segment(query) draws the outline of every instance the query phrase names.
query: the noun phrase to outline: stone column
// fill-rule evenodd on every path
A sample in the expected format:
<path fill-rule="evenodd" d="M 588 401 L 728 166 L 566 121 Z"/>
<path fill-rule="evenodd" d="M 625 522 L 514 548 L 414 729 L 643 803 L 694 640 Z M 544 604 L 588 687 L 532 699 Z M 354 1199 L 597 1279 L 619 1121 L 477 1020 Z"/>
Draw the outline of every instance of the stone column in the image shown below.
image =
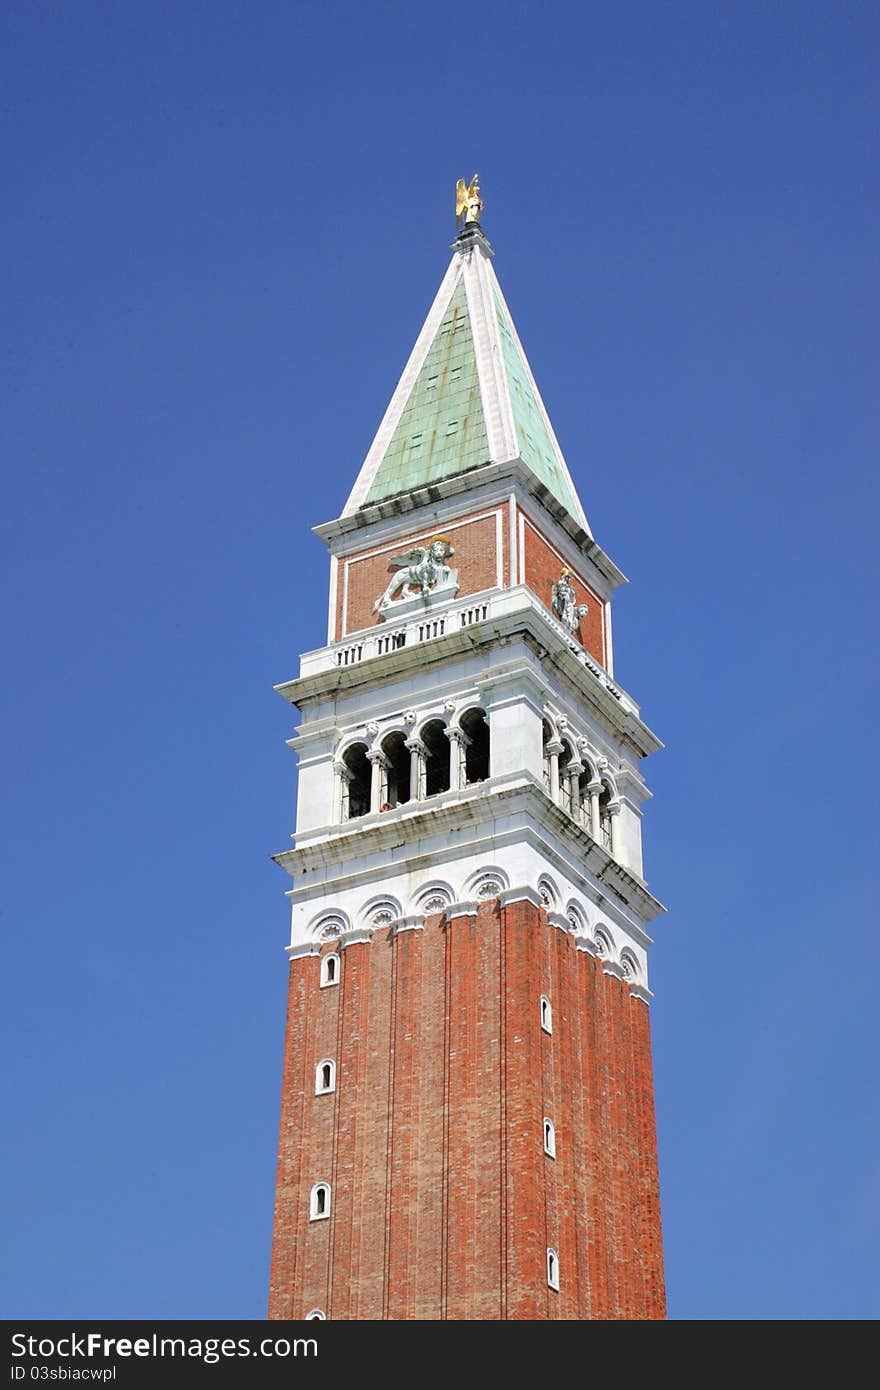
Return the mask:
<path fill-rule="evenodd" d="M 583 764 L 574 761 L 569 763 L 568 769 L 570 808 L 571 816 L 581 824 L 582 818 L 580 800 L 580 787 L 579 783 L 580 775 L 583 771 Z"/>
<path fill-rule="evenodd" d="M 602 789 L 602 784 L 600 780 L 592 780 L 588 783 L 587 790 L 589 797 L 589 828 L 592 838 L 599 843 L 601 842 L 600 807 L 599 799 Z"/>
<path fill-rule="evenodd" d="M 621 809 L 620 802 L 609 805 L 608 812 L 610 819 L 611 846 L 610 851 L 612 858 L 622 863 L 622 849 L 619 817 Z"/>
<path fill-rule="evenodd" d="M 456 791 L 462 788 L 466 782 L 465 757 L 465 750 L 470 740 L 462 729 L 447 727 L 444 731 L 450 742 L 450 790 Z"/>
<path fill-rule="evenodd" d="M 550 797 L 558 805 L 560 798 L 559 773 L 559 757 L 565 748 L 559 740 L 550 740 L 545 746 L 545 753 L 549 758 L 550 786 Z"/>
<path fill-rule="evenodd" d="M 349 819 L 349 788 L 354 775 L 343 761 L 334 763 L 334 783 L 332 817 L 333 823 L 339 823 Z"/>
<path fill-rule="evenodd" d="M 370 812 L 374 813 L 378 811 L 387 797 L 387 772 L 390 766 L 389 761 L 381 749 L 372 749 L 367 751 L 367 757 L 372 766 Z"/>
<path fill-rule="evenodd" d="M 405 746 L 410 752 L 411 757 L 410 772 L 410 800 L 421 800 L 425 798 L 426 782 L 426 763 L 427 749 L 420 739 L 416 737 L 412 737 L 406 740 Z"/>

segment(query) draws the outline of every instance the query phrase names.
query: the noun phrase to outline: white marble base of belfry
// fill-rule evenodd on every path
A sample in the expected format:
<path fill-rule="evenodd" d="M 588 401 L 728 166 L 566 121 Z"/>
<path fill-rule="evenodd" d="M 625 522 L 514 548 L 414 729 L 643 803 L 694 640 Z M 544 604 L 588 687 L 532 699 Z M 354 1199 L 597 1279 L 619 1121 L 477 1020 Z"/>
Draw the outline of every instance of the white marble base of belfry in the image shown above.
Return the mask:
<path fill-rule="evenodd" d="M 288 893 L 292 908 L 290 954 L 312 953 L 330 923 L 344 946 L 352 939 L 365 940 L 363 933 L 404 924 L 411 930 L 442 903 L 456 912 L 491 896 L 507 902 L 523 897 L 545 907 L 558 928 L 570 932 L 579 946 L 592 951 L 598 935 L 608 941 L 607 963 L 616 973 L 626 956 L 633 967 L 631 982 L 641 998 L 647 997 L 647 919 L 661 909 L 638 878 L 627 872 L 552 802 L 534 778 L 512 775 L 366 816 L 341 827 L 325 827 L 298 839 L 298 847 L 277 857 L 299 885 Z"/>

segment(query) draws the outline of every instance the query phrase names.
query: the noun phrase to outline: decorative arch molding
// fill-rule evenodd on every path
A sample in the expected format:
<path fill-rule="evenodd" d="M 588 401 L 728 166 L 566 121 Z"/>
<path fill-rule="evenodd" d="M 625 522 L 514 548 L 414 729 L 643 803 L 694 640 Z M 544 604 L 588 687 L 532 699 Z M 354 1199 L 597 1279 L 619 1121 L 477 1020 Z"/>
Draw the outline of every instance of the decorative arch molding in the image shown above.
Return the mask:
<path fill-rule="evenodd" d="M 604 922 L 594 927 L 593 936 L 597 955 L 601 960 L 612 961 L 615 957 L 615 946 L 613 934 Z"/>
<path fill-rule="evenodd" d="M 410 737 L 422 739 L 424 732 L 429 725 L 439 723 L 445 728 L 451 727 L 451 720 L 449 715 L 442 709 L 436 709 L 420 715 L 417 723 L 411 731 Z"/>
<path fill-rule="evenodd" d="M 553 706 L 545 704 L 542 710 L 543 719 L 550 731 L 552 741 L 560 741 L 561 734 L 559 713 Z"/>
<path fill-rule="evenodd" d="M 561 902 L 560 892 L 554 879 L 549 874 L 542 874 L 538 881 L 538 890 L 543 906 L 548 910 L 557 910 Z"/>
<path fill-rule="evenodd" d="M 402 906 L 396 898 L 389 895 L 380 895 L 369 900 L 362 908 L 359 915 L 360 923 L 370 929 L 375 930 L 390 926 L 402 916 Z"/>
<path fill-rule="evenodd" d="M 585 913 L 580 904 L 570 899 L 565 908 L 566 918 L 571 932 L 577 936 L 586 936 L 589 932 L 589 924 Z"/>
<path fill-rule="evenodd" d="M 615 777 L 606 766 L 600 771 L 599 775 L 600 779 L 609 792 L 611 805 L 619 805 L 620 801 L 619 793 Z"/>
<path fill-rule="evenodd" d="M 486 900 L 497 897 L 510 886 L 509 876 L 503 869 L 492 866 L 488 866 L 473 874 L 467 879 L 464 888 L 464 898 L 479 901 Z"/>
<path fill-rule="evenodd" d="M 441 881 L 432 881 L 418 889 L 411 901 L 411 911 L 425 915 L 429 915 L 444 912 L 456 900 L 454 891 L 448 883 Z"/>
<path fill-rule="evenodd" d="M 631 983 L 640 983 L 641 972 L 638 961 L 633 953 L 627 946 L 621 950 L 619 959 L 624 979 Z"/>
<path fill-rule="evenodd" d="M 381 748 L 390 736 L 394 734 L 401 734 L 405 740 L 412 736 L 412 724 L 408 723 L 404 714 L 384 720 L 373 740 L 372 747 Z"/>
<path fill-rule="evenodd" d="M 373 739 L 362 731 L 362 727 L 356 732 L 352 731 L 344 732 L 340 735 L 334 750 L 334 761 L 339 762 L 343 760 L 346 753 L 359 746 L 363 747 L 368 750 L 373 746 Z"/>
<path fill-rule="evenodd" d="M 586 736 L 580 736 L 577 741 L 578 753 L 577 755 L 592 782 L 600 780 L 600 771 L 601 755 L 592 746 Z"/>
<path fill-rule="evenodd" d="M 335 940 L 351 929 L 351 923 L 346 913 L 341 910 L 333 910 L 320 913 L 309 925 L 308 932 L 312 939 L 321 942 Z"/>

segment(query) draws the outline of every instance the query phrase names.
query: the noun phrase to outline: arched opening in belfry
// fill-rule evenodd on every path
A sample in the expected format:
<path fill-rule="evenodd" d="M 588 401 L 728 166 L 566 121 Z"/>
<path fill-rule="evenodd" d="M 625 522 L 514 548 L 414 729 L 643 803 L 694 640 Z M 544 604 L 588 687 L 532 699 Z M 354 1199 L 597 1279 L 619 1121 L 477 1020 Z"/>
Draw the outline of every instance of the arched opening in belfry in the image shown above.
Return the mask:
<path fill-rule="evenodd" d="M 445 726 L 442 720 L 432 720 L 422 729 L 421 738 L 425 748 L 425 796 L 432 796 L 450 789 L 450 743 L 445 732 Z"/>
<path fill-rule="evenodd" d="M 600 838 L 603 846 L 610 851 L 611 847 L 611 827 L 612 817 L 609 810 L 612 799 L 612 794 L 608 785 L 604 783 L 599 798 L 600 826 Z"/>
<path fill-rule="evenodd" d="M 410 776 L 411 760 L 410 751 L 406 748 L 404 735 L 398 731 L 387 736 L 382 744 L 382 750 L 388 763 L 383 776 L 385 794 L 380 809 L 387 809 L 408 802 L 410 798 Z"/>
<path fill-rule="evenodd" d="M 343 797 L 342 820 L 353 819 L 367 814 L 370 809 L 371 785 L 371 766 L 367 757 L 367 749 L 365 744 L 355 744 L 346 750 L 343 756 L 343 761 L 350 775 L 343 780 Z"/>
<path fill-rule="evenodd" d="M 477 708 L 466 711 L 460 721 L 460 726 L 466 737 L 464 760 L 465 780 L 467 784 L 478 783 L 488 779 L 490 762 L 490 732 L 484 710 Z"/>

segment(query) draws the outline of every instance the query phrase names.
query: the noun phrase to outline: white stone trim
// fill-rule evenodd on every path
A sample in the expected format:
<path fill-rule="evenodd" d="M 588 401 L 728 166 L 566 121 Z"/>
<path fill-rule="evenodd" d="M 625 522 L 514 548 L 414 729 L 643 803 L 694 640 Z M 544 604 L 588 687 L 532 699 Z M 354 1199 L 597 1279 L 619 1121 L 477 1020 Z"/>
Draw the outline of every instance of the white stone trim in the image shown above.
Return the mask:
<path fill-rule="evenodd" d="M 344 950 L 353 945 L 371 942 L 373 933 L 369 930 L 364 928 L 355 928 L 346 932 L 339 938 L 338 945 L 340 950 Z"/>
<path fill-rule="evenodd" d="M 503 908 L 517 902 L 526 901 L 539 908 L 543 908 L 543 901 L 537 889 L 529 884 L 518 887 L 507 888 L 499 896 L 499 903 Z"/>
<path fill-rule="evenodd" d="M 511 493 L 508 502 L 509 517 L 508 530 L 508 544 L 509 550 L 508 561 L 509 583 L 510 587 L 516 586 L 517 580 L 517 565 L 518 561 L 517 546 L 517 516 L 516 497 L 515 493 Z"/>
<path fill-rule="evenodd" d="M 604 956 L 600 957 L 603 962 L 603 972 L 622 980 L 626 979 L 624 969 L 618 960 L 612 959 Z"/>
<path fill-rule="evenodd" d="M 580 936 L 575 938 L 576 950 L 583 951 L 595 958 L 600 958 L 598 950 L 595 941 L 590 937 Z"/>
<path fill-rule="evenodd" d="M 603 617 L 603 631 L 606 665 L 606 669 L 613 680 L 614 674 L 613 641 L 612 632 L 612 608 L 610 598 L 604 602 L 602 607 Z"/>
<path fill-rule="evenodd" d="M 654 996 L 651 990 L 642 984 L 630 982 L 630 993 L 631 997 L 638 999 L 648 1005 Z"/>
<path fill-rule="evenodd" d="M 330 561 L 330 575 L 329 594 L 327 639 L 328 645 L 334 642 L 336 637 L 336 615 L 338 584 L 339 558 L 331 554 Z"/>
<path fill-rule="evenodd" d="M 554 910 L 547 910 L 548 923 L 557 928 L 567 935 L 571 935 L 571 927 L 565 914 Z"/>
<path fill-rule="evenodd" d="M 525 514 L 521 508 L 518 511 L 518 584 L 524 586 L 526 582 L 525 571 L 525 537 L 524 533 L 525 519 Z"/>
<path fill-rule="evenodd" d="M 463 262 L 465 287 L 483 412 L 486 424 L 489 459 L 499 461 L 515 458 L 519 452 L 492 291 L 492 273 L 489 258 L 481 244 L 477 240 L 466 250 L 457 252 Z"/>
<path fill-rule="evenodd" d="M 476 916 L 478 911 L 479 903 L 473 900 L 464 900 L 449 904 L 446 910 L 446 915 L 450 920 L 454 918 L 465 916 Z"/>
<path fill-rule="evenodd" d="M 296 945 L 288 945 L 283 948 L 285 952 L 291 960 L 307 956 L 319 956 L 321 952 L 321 945 L 316 942 L 306 942 Z"/>
<path fill-rule="evenodd" d="M 424 926 L 425 918 L 423 914 L 412 914 L 407 916 L 403 916 L 396 920 L 392 925 L 392 931 L 395 936 L 406 931 L 421 930 Z"/>

